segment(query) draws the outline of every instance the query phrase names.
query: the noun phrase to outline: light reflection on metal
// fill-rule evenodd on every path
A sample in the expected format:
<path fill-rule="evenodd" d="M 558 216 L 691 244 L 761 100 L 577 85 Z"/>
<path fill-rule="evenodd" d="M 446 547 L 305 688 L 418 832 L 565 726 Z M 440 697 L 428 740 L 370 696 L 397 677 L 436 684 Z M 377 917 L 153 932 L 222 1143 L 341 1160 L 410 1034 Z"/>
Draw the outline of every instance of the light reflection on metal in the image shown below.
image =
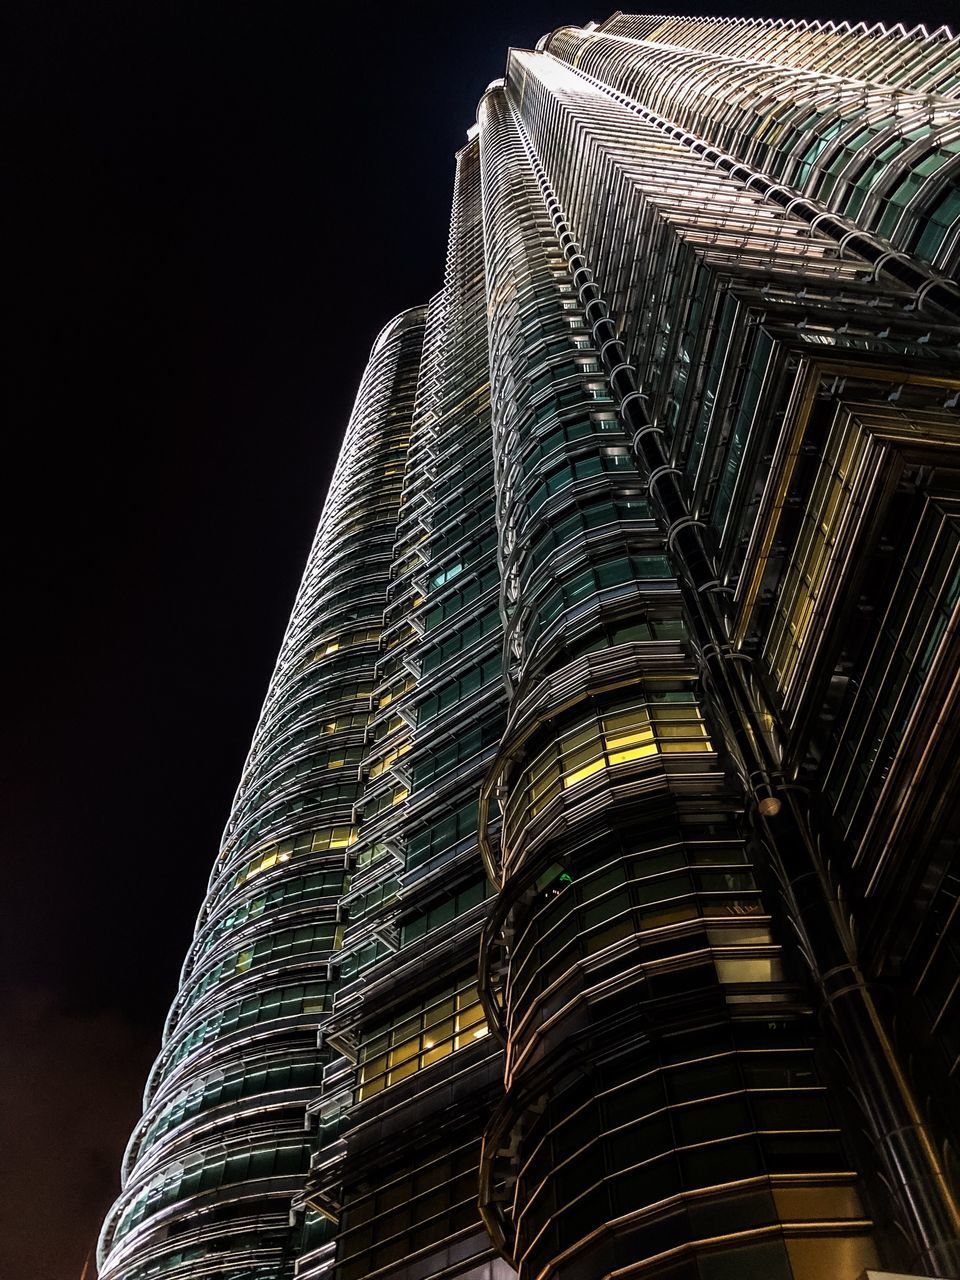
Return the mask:
<path fill-rule="evenodd" d="M 102 1280 L 294 1280 L 395 1280 L 396 1275 L 578 1276 L 723 1264 L 767 1280 L 855 1280 L 880 1264 L 960 1277 L 949 1127 L 936 1129 L 917 1096 L 949 1113 L 956 1082 L 937 1057 L 957 1020 L 955 862 L 960 643 L 958 272 L 960 268 L 960 41 L 945 29 L 616 14 L 604 23 L 562 27 L 507 58 L 458 154 L 444 289 L 389 324 L 375 343 L 239 788 L 101 1248 Z M 819 1072 L 817 1002 L 844 1058 L 844 1083 Z M 877 982 L 895 1001 L 896 1037 L 872 990 Z M 893 1215 L 900 1238 L 873 1228 Z"/>

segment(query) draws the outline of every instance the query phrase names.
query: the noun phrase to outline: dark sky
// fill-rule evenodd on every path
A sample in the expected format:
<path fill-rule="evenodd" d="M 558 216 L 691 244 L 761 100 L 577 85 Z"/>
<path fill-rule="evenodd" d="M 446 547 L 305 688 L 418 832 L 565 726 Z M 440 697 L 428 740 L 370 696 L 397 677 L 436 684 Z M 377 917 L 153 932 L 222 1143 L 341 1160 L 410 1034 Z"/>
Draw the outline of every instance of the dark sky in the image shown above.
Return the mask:
<path fill-rule="evenodd" d="M 0 949 L 0 1278 L 11 1280 L 77 1280 L 117 1183 L 118 1161 L 132 1124 L 323 498 L 324 489 L 370 343 L 386 319 L 440 287 L 453 160 L 486 83 L 501 74 L 508 45 L 531 46 L 546 29 L 608 15 L 581 3 L 348 3 L 223 0 L 6 0 L 0 33 L 0 95 L 13 146 L 3 163 L 6 258 L 2 287 L 13 338 L 4 343 L 6 576 L 7 714 L 3 716 L 3 914 Z M 882 8 L 850 7 L 843 17 L 945 22 L 951 0 L 926 0 L 898 9 L 885 0 Z M 779 6 L 781 16 L 832 16 L 822 7 Z M 749 13 L 734 3 L 711 11 Z"/>

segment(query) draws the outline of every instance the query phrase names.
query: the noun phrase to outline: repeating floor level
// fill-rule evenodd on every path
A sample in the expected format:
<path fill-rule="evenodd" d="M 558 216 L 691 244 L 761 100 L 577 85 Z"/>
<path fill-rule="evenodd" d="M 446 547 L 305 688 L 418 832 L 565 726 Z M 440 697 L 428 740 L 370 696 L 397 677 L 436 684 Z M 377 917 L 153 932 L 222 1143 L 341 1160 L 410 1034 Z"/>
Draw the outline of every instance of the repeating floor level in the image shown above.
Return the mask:
<path fill-rule="evenodd" d="M 617 14 L 510 52 L 456 158 L 446 275 L 439 295 L 391 320 L 374 344 L 239 788 L 100 1248 L 101 1280 L 895 1280 L 960 1276 L 960 155 L 960 40 L 942 29 Z"/>

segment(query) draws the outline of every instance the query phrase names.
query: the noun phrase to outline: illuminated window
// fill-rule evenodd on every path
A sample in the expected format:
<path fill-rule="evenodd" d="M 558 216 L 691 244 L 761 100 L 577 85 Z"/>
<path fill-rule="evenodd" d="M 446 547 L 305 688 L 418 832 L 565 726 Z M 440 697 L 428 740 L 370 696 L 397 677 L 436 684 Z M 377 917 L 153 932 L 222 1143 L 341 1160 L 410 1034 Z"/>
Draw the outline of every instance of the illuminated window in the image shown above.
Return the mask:
<path fill-rule="evenodd" d="M 347 826 L 338 826 L 286 839 L 259 853 L 247 863 L 235 878 L 234 885 L 238 887 L 257 875 L 289 860 L 292 856 L 344 848 L 353 843 L 356 837 L 354 828 Z"/>
<path fill-rule="evenodd" d="M 408 741 L 386 753 L 382 758 L 374 762 L 369 769 L 368 777 L 373 780 L 392 766 L 397 760 L 410 751 L 412 744 Z"/>
<path fill-rule="evenodd" d="M 432 576 L 429 584 L 432 589 L 437 589 L 461 574 L 464 567 L 461 562 L 456 562 L 444 569 L 439 571 Z"/>
<path fill-rule="evenodd" d="M 381 710 L 389 705 L 396 698 L 401 696 L 413 688 L 416 683 L 415 679 L 411 674 L 393 683 L 379 694 L 378 705 Z"/>
<path fill-rule="evenodd" d="M 565 789 L 573 787 L 608 768 L 665 754 L 707 752 L 713 750 L 694 693 L 685 691 L 666 691 L 662 693 L 648 692 L 644 701 L 625 706 L 621 703 L 560 733 L 554 741 L 537 755 L 511 793 L 505 812 L 505 828 L 508 838 L 515 837 L 524 823 L 539 813 Z"/>
<path fill-rule="evenodd" d="M 782 968 L 780 960 L 775 957 L 746 957 L 716 958 L 717 975 L 722 983 L 766 983 L 782 981 Z"/>
<path fill-rule="evenodd" d="M 360 1051 L 360 1078 L 359 1101 L 364 1100 L 485 1036 L 487 1029 L 475 982 L 468 977 L 428 1002 L 399 1013 L 390 1028 L 366 1039 Z"/>

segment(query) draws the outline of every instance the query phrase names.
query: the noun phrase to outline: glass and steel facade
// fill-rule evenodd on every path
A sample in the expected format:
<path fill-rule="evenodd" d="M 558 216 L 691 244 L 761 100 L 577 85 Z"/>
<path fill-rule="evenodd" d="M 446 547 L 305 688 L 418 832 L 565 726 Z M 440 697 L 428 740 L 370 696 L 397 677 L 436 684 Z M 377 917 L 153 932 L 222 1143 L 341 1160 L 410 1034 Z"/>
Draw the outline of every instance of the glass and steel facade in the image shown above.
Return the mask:
<path fill-rule="evenodd" d="M 423 309 L 402 314 L 381 333 L 359 393 L 284 641 L 165 1031 L 163 1048 L 147 1085 L 144 1115 L 130 1142 L 124 1166 L 124 1190 L 103 1228 L 101 1276 L 129 1280 L 158 1276 L 232 1275 L 267 1280 L 294 1274 L 295 1240 L 290 1223 L 291 1203 L 305 1183 L 317 1141 L 304 1128 L 305 1109 L 319 1092 L 330 1053 L 318 1046 L 318 1030 L 332 1009 L 336 980 L 334 960 L 343 932 L 342 904 L 356 839 L 355 809 L 360 793 L 358 770 L 364 751 L 422 342 Z"/>
<path fill-rule="evenodd" d="M 726 1280 L 857 1280 L 870 1269 L 959 1277 L 960 697 L 960 43 L 949 31 L 619 14 L 509 53 L 505 77 L 489 86 L 456 166 L 445 283 L 436 298 L 390 322 L 372 352 L 124 1169 L 124 1187 L 100 1241 L 103 1280 L 508 1280 Z"/>

